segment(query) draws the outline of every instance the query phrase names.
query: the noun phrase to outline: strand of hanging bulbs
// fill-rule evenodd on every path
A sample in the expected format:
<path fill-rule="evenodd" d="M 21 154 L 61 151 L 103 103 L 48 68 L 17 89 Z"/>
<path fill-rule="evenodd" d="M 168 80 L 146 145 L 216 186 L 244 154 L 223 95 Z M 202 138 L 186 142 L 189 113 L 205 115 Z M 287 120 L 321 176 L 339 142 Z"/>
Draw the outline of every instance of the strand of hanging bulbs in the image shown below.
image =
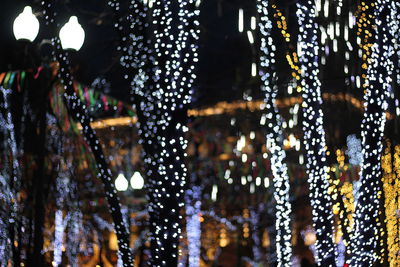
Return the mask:
<path fill-rule="evenodd" d="M 303 104 L 302 104 L 304 113 L 303 118 L 304 143 L 307 156 L 307 164 L 308 178 L 313 220 L 317 238 L 316 245 L 316 250 L 317 254 L 316 261 L 318 265 L 335 266 L 335 246 L 333 240 L 333 224 L 332 201 L 328 192 L 329 187 L 328 176 L 328 168 L 326 160 L 326 146 L 325 135 L 323 125 L 323 115 L 321 107 L 322 103 L 321 92 L 321 84 L 318 77 L 319 73 L 318 58 L 319 45 L 317 39 L 317 25 L 315 20 L 316 14 L 315 12 L 314 1 L 306 0 L 301 4 L 297 2 L 297 14 L 299 22 L 299 56 L 302 70 Z"/>
<path fill-rule="evenodd" d="M 275 103 L 277 93 L 277 89 L 273 82 L 276 80 L 276 73 L 272 70 L 275 63 L 275 53 L 276 49 L 271 36 L 272 26 L 272 22 L 270 18 L 270 4 L 268 0 L 257 0 L 257 8 L 260 18 L 259 24 L 261 36 L 261 54 L 260 58 L 261 66 L 261 80 L 264 82 L 261 88 L 265 95 L 265 109 L 267 121 L 265 121 L 268 131 L 266 138 L 267 140 L 267 147 L 271 153 L 271 166 L 273 174 L 274 192 L 276 215 L 276 220 L 275 224 L 276 230 L 276 250 L 278 266 L 291 266 L 292 249 L 291 244 L 291 234 L 290 223 L 291 205 L 289 197 L 290 192 L 290 180 L 287 166 L 285 162 L 286 154 L 283 148 L 283 142 L 282 119 L 279 114 L 277 107 Z"/>
<path fill-rule="evenodd" d="M 365 103 L 365 111 L 362 123 L 362 128 L 363 160 L 361 166 L 361 180 L 360 192 L 355 215 L 355 226 L 352 238 L 352 251 L 351 266 L 371 266 L 379 259 L 378 246 L 379 237 L 382 233 L 382 224 L 379 218 L 380 212 L 380 199 L 383 194 L 380 181 L 381 173 L 381 158 L 383 147 L 382 141 L 384 133 L 386 118 L 384 114 L 387 109 L 387 99 L 390 90 L 394 65 L 392 59 L 394 54 L 393 35 L 396 28 L 393 14 L 390 10 L 391 6 L 391 0 L 378 0 L 370 5 L 375 8 L 374 12 L 376 29 L 375 32 L 375 42 L 372 48 L 371 63 L 368 68 L 367 75 L 367 83 L 366 92 L 364 97 Z"/>
<path fill-rule="evenodd" d="M 53 54 L 54 58 L 59 62 L 60 66 L 58 74 L 61 81 L 64 86 L 65 91 L 64 95 L 70 112 L 72 113 L 72 117 L 81 124 L 84 138 L 90 147 L 95 158 L 98 171 L 98 176 L 103 183 L 108 203 L 110 207 L 116 233 L 118 237 L 119 249 L 119 253 L 123 261 L 123 267 L 129 267 L 133 266 L 133 261 L 132 254 L 129 247 L 128 230 L 123 220 L 119 198 L 113 182 L 110 169 L 109 169 L 100 144 L 95 132 L 92 128 L 90 124 L 92 120 L 89 116 L 86 110 L 86 106 L 82 103 L 80 99 L 76 94 L 73 87 L 73 77 L 69 70 L 68 54 L 62 50 L 60 39 L 57 36 L 52 38 L 52 44 L 54 49 Z M 42 3 L 46 24 L 53 26 L 55 29 L 55 15 L 53 5 L 54 1 L 48 0 L 46 1 L 42 1 Z"/>
<path fill-rule="evenodd" d="M 393 20 L 394 25 L 398 30 L 400 27 L 400 2 L 396 1 L 392 1 L 392 9 L 391 9 Z M 394 41 L 396 43 L 395 47 L 397 56 L 397 60 L 400 61 L 400 32 L 398 31 L 393 31 Z M 400 117 L 400 99 L 395 99 L 395 96 L 393 92 L 392 92 L 391 96 L 394 102 L 395 110 L 395 114 Z M 397 86 L 400 86 L 400 68 L 398 67 L 396 68 L 397 82 Z"/>
<path fill-rule="evenodd" d="M 291 36 L 288 31 L 287 24 L 287 19 L 277 7 L 277 6 L 273 4 L 272 6 L 275 12 L 274 11 L 274 16 L 277 20 L 276 22 L 279 29 L 285 41 L 289 46 L 291 41 Z M 292 52 L 292 54 L 289 50 L 286 54 L 286 59 L 289 65 L 292 70 L 292 76 L 296 81 L 300 81 L 301 71 L 299 65 L 297 52 L 295 51 Z M 298 93 L 301 92 L 301 88 L 300 84 L 296 84 L 296 88 Z M 288 93 L 291 94 L 291 92 Z"/>
<path fill-rule="evenodd" d="M 185 198 L 186 200 L 186 206 L 187 224 L 186 228 L 188 244 L 188 258 L 189 267 L 198 267 L 200 263 L 201 241 L 201 224 L 200 220 L 201 206 L 201 196 L 202 190 L 201 186 L 196 185 L 187 191 Z"/>
<path fill-rule="evenodd" d="M 373 44 L 370 40 L 373 36 L 372 35 L 372 23 L 373 16 L 370 5 L 365 3 L 366 2 L 361 2 L 357 9 L 356 13 L 357 21 L 356 23 L 357 27 L 357 43 L 359 47 L 359 55 L 363 61 L 361 66 L 362 70 L 361 78 L 357 75 L 356 81 L 356 85 L 359 89 L 361 86 L 361 81 L 362 79 L 362 87 L 365 88 L 366 84 L 367 73 L 368 65 L 370 64 L 371 56 L 371 48 Z"/>

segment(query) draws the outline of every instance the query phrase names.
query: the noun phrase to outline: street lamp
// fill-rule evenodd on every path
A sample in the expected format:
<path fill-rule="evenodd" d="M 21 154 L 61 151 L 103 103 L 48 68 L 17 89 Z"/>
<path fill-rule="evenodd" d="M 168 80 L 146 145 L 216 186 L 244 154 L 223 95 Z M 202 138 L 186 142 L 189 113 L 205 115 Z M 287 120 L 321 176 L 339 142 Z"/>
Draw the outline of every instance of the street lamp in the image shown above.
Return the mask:
<path fill-rule="evenodd" d="M 131 186 L 133 189 L 137 189 L 139 190 L 143 188 L 144 184 L 144 180 L 140 173 L 136 171 L 132 176 L 130 182 Z"/>
<path fill-rule="evenodd" d="M 33 42 L 37 36 L 39 31 L 39 26 L 40 28 L 39 22 L 35 15 L 33 14 L 32 9 L 30 6 L 26 6 L 21 14 L 18 15 L 13 24 L 13 29 L 14 35 L 17 40 L 27 40 L 31 42 Z"/>
<path fill-rule="evenodd" d="M 67 50 L 69 49 L 78 51 L 82 46 L 84 42 L 85 37 L 85 33 L 78 21 L 78 18 L 75 16 L 71 16 L 69 20 L 61 29 L 59 35 L 63 49 Z"/>

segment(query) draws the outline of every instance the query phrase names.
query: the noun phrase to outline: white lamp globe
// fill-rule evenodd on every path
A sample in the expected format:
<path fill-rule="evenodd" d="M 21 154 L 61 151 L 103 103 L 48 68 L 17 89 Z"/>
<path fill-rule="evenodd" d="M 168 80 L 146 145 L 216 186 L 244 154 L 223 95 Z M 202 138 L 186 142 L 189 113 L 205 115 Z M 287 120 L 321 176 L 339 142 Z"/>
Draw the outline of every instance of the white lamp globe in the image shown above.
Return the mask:
<path fill-rule="evenodd" d="M 64 50 L 70 49 L 78 51 L 82 46 L 84 42 L 85 37 L 85 33 L 78 21 L 78 18 L 75 16 L 71 16 L 69 20 L 61 29 L 59 33 L 59 35 L 63 49 L 66 49 Z"/>
<path fill-rule="evenodd" d="M 122 173 L 120 173 L 117 177 L 115 181 L 115 186 L 118 191 L 125 191 L 127 190 L 129 185 L 128 181 Z"/>
<path fill-rule="evenodd" d="M 131 178 L 130 182 L 131 186 L 133 189 L 137 189 L 139 190 L 143 188 L 144 184 L 144 180 L 140 173 L 135 171 Z"/>
<path fill-rule="evenodd" d="M 33 14 L 32 9 L 30 6 L 26 6 L 21 14 L 18 15 L 13 24 L 13 29 L 14 35 L 17 40 L 27 40 L 31 42 L 37 37 L 39 30 L 39 26 L 40 28 L 39 22 L 35 15 Z"/>

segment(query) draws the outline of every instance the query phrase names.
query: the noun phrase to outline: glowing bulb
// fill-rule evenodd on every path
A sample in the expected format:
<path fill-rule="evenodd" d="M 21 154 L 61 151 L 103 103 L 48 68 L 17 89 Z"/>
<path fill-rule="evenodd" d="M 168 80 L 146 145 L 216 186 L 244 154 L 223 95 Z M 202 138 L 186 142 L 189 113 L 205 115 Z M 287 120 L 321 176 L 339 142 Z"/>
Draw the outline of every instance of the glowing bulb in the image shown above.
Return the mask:
<path fill-rule="evenodd" d="M 121 172 L 117 177 L 115 181 L 115 186 L 118 191 L 126 191 L 128 188 L 128 182 L 124 175 Z"/>
<path fill-rule="evenodd" d="M 138 189 L 139 190 L 143 188 L 144 184 L 144 180 L 142 176 L 139 172 L 134 172 L 130 180 L 131 187 L 134 189 Z"/>
<path fill-rule="evenodd" d="M 254 44 L 254 39 L 253 35 L 251 31 L 247 31 L 247 33 L 250 44 Z"/>
<path fill-rule="evenodd" d="M 243 19 L 244 21 L 243 9 L 239 9 L 238 22 L 238 28 L 239 32 L 243 32 L 244 26 Z"/>
<path fill-rule="evenodd" d="M 78 21 L 78 18 L 75 16 L 71 16 L 68 22 L 61 29 L 59 35 L 63 49 L 72 49 L 78 51 L 82 46 L 84 42 L 85 37 L 85 33 Z"/>
<path fill-rule="evenodd" d="M 257 74 L 257 67 L 256 63 L 252 63 L 251 73 L 252 77 L 255 77 Z"/>
<path fill-rule="evenodd" d="M 214 201 L 218 200 L 217 199 L 218 188 L 217 185 L 213 185 L 211 195 L 211 199 Z"/>
<path fill-rule="evenodd" d="M 13 25 L 13 29 L 14 35 L 17 40 L 28 40 L 32 42 L 36 37 L 38 34 L 40 25 L 38 20 L 34 14 L 32 13 L 32 9 L 30 6 L 26 6 L 21 14 L 19 14 L 15 20 Z"/>

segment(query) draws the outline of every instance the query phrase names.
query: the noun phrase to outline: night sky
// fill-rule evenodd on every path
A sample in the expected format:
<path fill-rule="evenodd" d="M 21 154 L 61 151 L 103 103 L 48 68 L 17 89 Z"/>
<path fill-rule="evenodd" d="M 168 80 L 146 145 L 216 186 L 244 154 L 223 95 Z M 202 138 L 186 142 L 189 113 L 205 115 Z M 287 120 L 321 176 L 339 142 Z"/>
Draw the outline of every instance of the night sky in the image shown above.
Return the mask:
<path fill-rule="evenodd" d="M 251 77 L 251 62 L 257 62 L 257 33 L 254 32 L 256 42 L 253 46 L 249 43 L 246 32 L 250 27 L 250 16 L 256 16 L 255 1 L 203 0 L 201 7 L 201 18 L 200 59 L 198 69 L 199 76 L 194 105 L 199 106 L 208 105 L 221 101 L 230 101 L 243 98 L 243 92 L 256 98 L 261 98 L 258 78 Z M 96 77 L 104 77 L 111 85 L 108 93 L 123 100 L 129 92 L 128 86 L 121 80 L 119 58 L 116 49 L 118 37 L 112 25 L 112 11 L 107 5 L 107 1 L 90 0 L 86 1 L 68 0 L 63 2 L 59 9 L 58 24 L 64 24 L 70 15 L 77 15 L 85 31 L 86 35 L 84 46 L 74 57 L 80 67 L 77 76 L 78 80 L 90 85 Z M 40 17 L 40 8 L 39 1 L 3 0 L 3 7 L 1 11 L 0 62 L 0 71 L 20 68 L 17 58 L 18 45 L 14 38 L 12 31 L 13 21 L 26 4 L 32 5 L 35 13 Z M 34 42 L 37 46 L 43 38 L 48 40 L 50 36 L 41 18 L 39 18 L 41 25 L 39 35 Z M 245 30 L 242 34 L 238 32 L 238 11 L 239 7 L 244 9 L 245 17 L 244 16 Z M 283 83 L 289 74 L 289 69 L 282 57 L 282 65 L 278 70 Z M 285 8 L 285 15 L 289 18 L 289 25 L 296 14 L 289 8 Z M 40 51 L 42 57 L 49 54 L 44 44 Z M 294 2 L 285 1 L 285 7 L 293 7 Z"/>

